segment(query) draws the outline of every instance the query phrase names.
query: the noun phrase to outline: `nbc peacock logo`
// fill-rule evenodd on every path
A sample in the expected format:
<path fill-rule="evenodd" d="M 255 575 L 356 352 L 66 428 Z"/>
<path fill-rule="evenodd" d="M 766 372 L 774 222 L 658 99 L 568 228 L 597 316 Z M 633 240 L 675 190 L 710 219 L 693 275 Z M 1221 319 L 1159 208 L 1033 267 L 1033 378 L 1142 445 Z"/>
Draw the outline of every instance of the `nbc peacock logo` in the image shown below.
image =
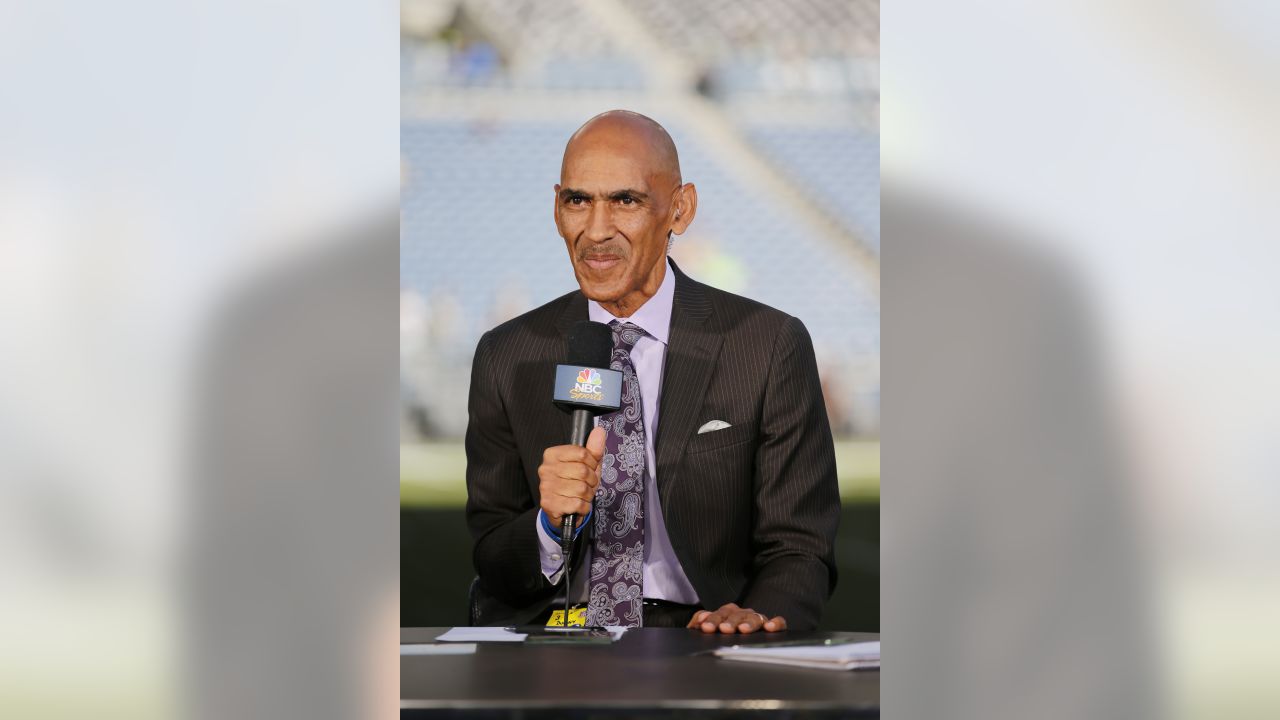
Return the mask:
<path fill-rule="evenodd" d="M 577 375 L 576 382 L 569 394 L 571 399 L 580 400 L 603 401 L 602 380 L 600 373 L 592 368 L 583 368 Z"/>

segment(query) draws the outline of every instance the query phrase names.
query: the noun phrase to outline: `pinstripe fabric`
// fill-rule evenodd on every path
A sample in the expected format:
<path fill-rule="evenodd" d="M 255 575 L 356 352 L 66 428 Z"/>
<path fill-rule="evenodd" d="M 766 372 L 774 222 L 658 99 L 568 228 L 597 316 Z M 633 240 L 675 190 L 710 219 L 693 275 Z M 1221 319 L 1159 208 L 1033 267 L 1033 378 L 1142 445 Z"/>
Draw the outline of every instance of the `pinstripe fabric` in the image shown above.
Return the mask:
<path fill-rule="evenodd" d="M 836 580 L 833 543 L 840 511 L 833 448 L 810 337 L 800 321 L 765 305 L 705 286 L 684 275 L 673 263 L 676 281 L 670 340 L 665 365 L 656 444 L 658 491 L 671 544 L 705 608 L 733 602 L 769 615 L 784 615 L 795 630 L 815 627 Z M 473 559 L 481 582 L 486 622 L 525 622 L 541 614 L 556 590 L 541 574 L 534 518 L 538 505 L 538 468 L 545 448 L 567 442 L 568 418 L 551 405 L 553 367 L 563 359 L 565 336 L 574 321 L 587 318 L 586 298 L 576 291 L 491 330 L 480 340 L 473 365 L 467 437 L 468 522 L 474 541 Z M 727 420 L 733 427 L 697 436 L 696 429 L 709 419 Z"/>

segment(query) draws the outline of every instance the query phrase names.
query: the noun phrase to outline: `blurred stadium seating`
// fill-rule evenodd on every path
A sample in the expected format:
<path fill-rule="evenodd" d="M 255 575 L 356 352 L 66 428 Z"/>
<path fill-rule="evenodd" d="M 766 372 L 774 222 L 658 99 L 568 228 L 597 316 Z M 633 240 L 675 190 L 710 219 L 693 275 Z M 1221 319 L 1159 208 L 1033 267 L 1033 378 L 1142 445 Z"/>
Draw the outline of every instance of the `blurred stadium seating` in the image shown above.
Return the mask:
<path fill-rule="evenodd" d="M 493 325 L 572 289 L 574 282 L 550 217 L 550 187 L 558 177 L 560 154 L 570 133 L 591 114 L 612 107 L 643 108 L 659 102 L 668 112 L 652 112 L 674 135 L 685 178 L 700 188 L 699 218 L 672 251 L 691 274 L 707 282 L 763 301 L 802 318 L 815 339 L 838 435 L 873 437 L 878 430 L 879 367 L 878 255 L 879 251 L 878 2 L 861 0 L 659 2 L 550 0 L 406 0 L 403 6 L 403 68 L 402 381 L 406 438 L 458 438 L 465 427 L 465 387 L 460 385 L 479 334 Z M 733 153 L 755 155 L 753 165 L 733 161 Z M 781 182 L 795 192 L 774 192 Z"/>
<path fill-rule="evenodd" d="M 879 134 L 851 128 L 816 128 L 754 125 L 748 129 L 752 141 L 794 182 L 803 184 L 810 189 L 816 202 L 840 221 L 849 233 L 865 242 L 874 252 L 879 253 Z"/>

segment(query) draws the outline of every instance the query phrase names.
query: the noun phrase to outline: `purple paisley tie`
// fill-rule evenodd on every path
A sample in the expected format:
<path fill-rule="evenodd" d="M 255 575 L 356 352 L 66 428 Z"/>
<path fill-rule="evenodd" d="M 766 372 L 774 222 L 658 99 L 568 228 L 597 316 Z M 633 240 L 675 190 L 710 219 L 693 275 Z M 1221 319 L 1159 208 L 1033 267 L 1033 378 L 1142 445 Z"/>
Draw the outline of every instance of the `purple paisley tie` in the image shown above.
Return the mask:
<path fill-rule="evenodd" d="M 630 355 L 632 349 L 645 332 L 636 326 L 615 321 L 611 323 L 614 347 L 610 368 L 624 374 L 620 410 L 597 419 L 597 426 L 607 429 L 605 453 L 601 462 L 601 480 L 594 499 L 594 540 L 589 585 L 588 625 L 638 627 L 642 625 L 644 516 L 644 501 L 646 446 L 640 387 Z"/>

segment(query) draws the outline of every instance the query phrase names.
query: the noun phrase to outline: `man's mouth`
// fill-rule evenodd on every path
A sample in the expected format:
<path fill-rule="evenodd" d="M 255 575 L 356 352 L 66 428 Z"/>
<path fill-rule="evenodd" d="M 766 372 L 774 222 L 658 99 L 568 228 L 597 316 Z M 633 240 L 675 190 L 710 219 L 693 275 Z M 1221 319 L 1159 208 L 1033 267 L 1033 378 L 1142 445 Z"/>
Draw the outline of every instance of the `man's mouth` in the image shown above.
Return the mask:
<path fill-rule="evenodd" d="M 590 256 L 583 259 L 585 263 L 594 270 L 599 271 L 607 270 L 621 262 L 621 257 L 614 255 L 601 255 L 597 256 Z"/>

